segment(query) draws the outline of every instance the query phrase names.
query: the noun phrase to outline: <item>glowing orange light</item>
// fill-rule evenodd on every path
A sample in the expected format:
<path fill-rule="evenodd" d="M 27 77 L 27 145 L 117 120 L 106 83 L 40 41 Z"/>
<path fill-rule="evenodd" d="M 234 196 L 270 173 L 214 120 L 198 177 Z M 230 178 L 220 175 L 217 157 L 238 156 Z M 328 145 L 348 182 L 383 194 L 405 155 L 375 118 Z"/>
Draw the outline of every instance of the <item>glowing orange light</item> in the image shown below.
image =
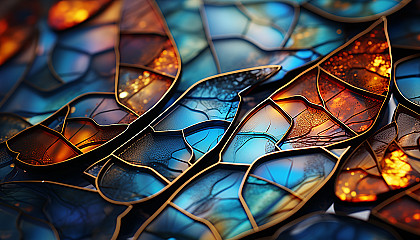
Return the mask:
<path fill-rule="evenodd" d="M 51 27 L 56 30 L 64 30 L 70 28 L 79 24 L 87 20 L 91 16 L 95 14 L 106 4 L 111 0 L 90 1 L 74 0 L 71 1 L 67 0 L 56 2 L 50 9 L 48 18 L 48 22 Z"/>
<path fill-rule="evenodd" d="M 406 161 L 407 157 L 402 150 L 396 150 L 391 152 L 390 156 L 384 159 L 385 167 L 384 165 L 382 174 L 387 184 L 393 187 L 398 188 L 406 187 L 410 184 L 409 180 L 411 176 L 408 173 L 413 170 L 410 165 Z"/>

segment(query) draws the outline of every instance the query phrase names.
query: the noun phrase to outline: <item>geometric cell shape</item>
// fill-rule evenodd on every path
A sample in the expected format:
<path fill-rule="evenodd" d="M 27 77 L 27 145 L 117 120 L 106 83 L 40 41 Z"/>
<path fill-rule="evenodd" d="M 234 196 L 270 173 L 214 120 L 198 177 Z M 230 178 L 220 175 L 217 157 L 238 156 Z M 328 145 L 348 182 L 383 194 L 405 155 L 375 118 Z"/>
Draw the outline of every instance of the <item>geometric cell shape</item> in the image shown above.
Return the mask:
<path fill-rule="evenodd" d="M 275 101 L 278 106 L 292 117 L 293 121 L 291 129 L 279 145 L 282 150 L 301 148 L 316 146 L 327 146 L 350 138 L 354 136 L 354 134 L 342 126 L 338 121 L 334 119 L 322 108 L 316 105 L 313 105 L 305 101 L 305 99 L 300 97 L 294 97 L 286 99 L 278 100 Z"/>
<path fill-rule="evenodd" d="M 397 137 L 397 132 L 399 135 L 402 131 L 406 131 L 404 126 L 394 122 L 391 122 L 391 123 L 385 126 L 379 130 L 366 140 L 369 144 L 368 148 L 371 148 L 374 153 L 374 154 L 378 159 L 382 159 L 384 155 L 386 150 L 391 142 Z M 401 108 L 401 104 L 398 108 L 399 109 Z M 367 167 L 368 170 L 371 167 Z"/>
<path fill-rule="evenodd" d="M 114 94 L 103 94 L 93 93 L 81 96 L 69 103 L 70 111 L 68 114 L 67 118 L 90 118 L 100 125 L 124 124 L 128 124 L 135 120 L 138 116 L 134 113 L 128 109 L 124 107 L 115 100 Z"/>
<path fill-rule="evenodd" d="M 300 10 L 298 5 L 285 2 L 252 2 L 246 1 L 240 2 L 210 2 L 191 4 L 186 3 L 174 4 L 167 1 L 158 0 L 157 2 L 173 34 L 181 55 L 183 66 L 183 80 L 180 85 L 180 90 L 185 90 L 200 79 L 219 73 L 269 64 L 282 65 L 284 70 L 276 78 L 282 78 L 286 72 L 314 60 L 321 55 L 326 54 L 341 44 L 345 38 L 344 34 L 338 34 L 337 30 L 341 28 L 340 24 L 320 17 L 307 11 Z M 309 13 L 312 17 L 306 17 Z M 306 16 L 300 19 L 300 15 Z M 306 21 L 311 24 L 302 23 Z M 292 41 L 290 45 L 285 44 Z"/>
<path fill-rule="evenodd" d="M 247 119 L 240 126 L 233 137 L 225 148 L 222 155 L 223 162 L 241 163 L 250 164 L 259 157 L 271 152 L 279 150 L 274 146 L 287 132 L 290 126 L 290 121 L 286 115 L 274 104 L 270 102 L 267 102 L 248 115 Z"/>
<path fill-rule="evenodd" d="M 388 148 L 382 160 L 378 160 L 378 164 L 384 179 L 391 189 L 395 189 L 404 188 L 416 183 L 420 182 L 420 171 L 419 165 L 420 159 L 415 158 L 408 155 L 403 150 L 399 145 L 394 142 L 392 142 Z"/>
<path fill-rule="evenodd" d="M 155 132 L 151 131 L 138 138 L 137 137 L 128 142 L 126 147 L 119 149 L 115 154 L 124 161 L 125 161 L 134 165 L 147 166 L 152 168 L 169 181 L 173 180 L 190 166 L 190 161 L 193 156 L 191 147 L 187 144 L 181 131 L 173 132 Z"/>
<path fill-rule="evenodd" d="M 84 153 L 85 153 L 98 147 L 115 137 L 126 129 L 128 125 L 121 125 L 101 126 L 97 125 L 94 121 L 88 118 L 80 118 L 76 119 L 72 118 L 73 119 L 67 119 L 62 133 L 64 137 L 70 141 L 70 142 Z"/>
<path fill-rule="evenodd" d="M 302 202 L 302 199 L 279 187 L 269 182 L 259 178 L 253 177 L 251 174 L 247 179 L 244 185 L 242 195 L 254 219 L 259 226 L 281 218 L 290 213 L 298 204 Z"/>
<path fill-rule="evenodd" d="M 229 126 L 229 123 L 222 121 L 209 121 L 199 124 L 195 125 L 184 130 L 186 140 L 193 149 L 194 155 L 194 161 L 198 160 L 205 154 L 214 148 L 222 138 L 226 131 Z"/>
<path fill-rule="evenodd" d="M 325 103 L 325 107 L 336 117 L 347 126 L 357 133 L 361 133 L 371 128 L 377 117 L 385 98 L 383 97 L 374 97 L 374 94 L 370 96 L 366 94 L 361 94 L 348 89 L 345 84 L 335 79 L 324 72 L 321 71 L 318 82 L 319 82 L 319 89 L 321 97 Z"/>
<path fill-rule="evenodd" d="M 420 115 L 416 112 L 409 109 L 403 105 L 399 105 L 396 110 L 394 118 L 398 127 L 398 137 L 395 139 L 398 143 L 404 150 L 408 155 L 418 158 L 420 158 L 419 138 L 420 136 Z"/>
<path fill-rule="evenodd" d="M 237 71 L 216 76 L 200 81 L 193 86 L 185 93 L 163 114 L 152 123 L 153 128 L 158 131 L 171 130 L 180 130 L 201 122 L 209 120 L 217 120 L 232 121 L 236 115 L 240 100 L 240 95 L 242 91 L 255 84 L 262 82 L 270 77 L 279 70 L 279 66 L 267 66 Z"/>
<path fill-rule="evenodd" d="M 359 35 L 356 39 L 336 53 L 332 55 L 319 65 L 320 67 L 330 74 L 340 79 L 351 86 L 364 90 L 377 95 L 385 95 L 389 89 L 389 85 L 392 65 L 389 43 L 385 31 L 386 24 L 382 23 L 370 28 L 368 34 Z"/>
<path fill-rule="evenodd" d="M 315 65 L 296 77 L 289 83 L 276 91 L 270 98 L 275 101 L 277 105 L 293 119 L 293 123 L 291 129 L 284 139 L 278 144 L 281 150 L 314 146 L 326 146 L 355 138 L 371 129 L 383 108 L 389 89 L 391 62 L 389 43 L 386 33 L 386 20 L 383 18 L 331 53 Z M 297 86 L 307 83 L 307 90 L 297 90 Z M 312 92 L 307 94 L 308 90 Z"/>
<path fill-rule="evenodd" d="M 159 75 L 150 71 L 134 68 L 120 67 L 118 82 L 118 91 L 117 95 L 119 101 L 129 108 L 135 111 L 139 115 L 141 115 L 154 106 L 167 92 L 170 88 L 174 80 L 174 79 L 163 75 Z"/>
<path fill-rule="evenodd" d="M 144 199 L 157 193 L 165 187 L 167 183 L 163 178 L 159 176 L 151 169 L 146 167 L 130 165 L 121 161 L 109 160 L 97 177 L 98 180 L 97 185 L 98 190 L 107 198 L 113 201 L 128 203 L 126 202 L 133 202 Z"/>
<path fill-rule="evenodd" d="M 394 190 L 408 187 L 416 183 L 420 182 L 420 161 L 418 153 L 417 130 L 418 114 L 401 105 L 398 106 L 394 114 L 394 121 L 379 130 L 355 149 L 352 154 L 348 157 L 338 175 L 335 185 L 335 194 L 340 200 L 350 202 L 367 202 L 376 201 L 381 194 Z"/>
<path fill-rule="evenodd" d="M 81 154 L 82 152 L 64 138 L 61 134 L 42 125 L 36 125 L 22 132 L 6 142 L 9 149 L 18 154 L 17 158 L 21 163 L 31 165 L 50 165 L 65 161 Z"/>
<path fill-rule="evenodd" d="M 304 155 L 277 158 L 273 158 L 272 154 L 268 160 L 266 157 L 259 160 L 253 166 L 249 174 L 257 179 L 257 177 L 275 184 L 280 185 L 292 191 L 297 195 L 301 197 L 305 197 L 309 194 L 323 181 L 330 175 L 336 164 L 336 159 L 333 157 L 325 153 L 308 153 Z"/>
<path fill-rule="evenodd" d="M 301 76 L 300 81 L 293 81 L 288 84 L 289 86 L 275 93 L 272 98 L 275 101 L 279 99 L 286 98 L 294 96 L 301 96 L 306 98 L 310 103 L 318 105 L 323 105 L 319 95 L 318 90 L 318 85 L 317 81 L 318 75 L 318 69 L 314 69 L 309 72 Z"/>
<path fill-rule="evenodd" d="M 86 74 L 89 69 L 90 56 L 86 53 L 72 49 L 59 48 L 55 48 L 52 55 L 52 64 L 55 72 L 65 83 L 69 83 L 77 80 L 82 78 Z"/>
<path fill-rule="evenodd" d="M 188 212 L 211 223 L 219 233 L 223 239 L 234 237 L 244 232 L 252 229 L 252 226 L 243 207 L 241 202 L 238 198 L 239 191 L 244 172 L 239 169 L 231 168 L 228 166 L 219 165 L 202 175 L 183 188 L 179 194 L 172 201 L 175 205 Z"/>

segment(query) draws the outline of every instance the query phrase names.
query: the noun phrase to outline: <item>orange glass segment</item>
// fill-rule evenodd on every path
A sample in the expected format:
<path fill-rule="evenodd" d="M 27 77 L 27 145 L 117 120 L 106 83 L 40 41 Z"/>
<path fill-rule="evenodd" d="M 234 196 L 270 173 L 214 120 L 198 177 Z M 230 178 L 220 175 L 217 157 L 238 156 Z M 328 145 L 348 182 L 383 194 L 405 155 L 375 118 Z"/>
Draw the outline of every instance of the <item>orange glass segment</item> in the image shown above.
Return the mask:
<path fill-rule="evenodd" d="M 343 201 L 358 202 L 362 202 L 375 201 L 377 198 L 377 194 L 383 193 L 389 191 L 389 189 L 387 185 L 381 177 L 376 176 L 369 174 L 362 170 L 353 169 L 355 170 L 347 170 L 340 173 L 337 180 L 335 187 L 335 193 L 338 198 Z"/>
<path fill-rule="evenodd" d="M 173 81 L 171 78 L 153 73 L 151 72 L 133 68 L 121 68 L 120 70 L 118 86 L 118 99 L 120 102 L 140 115 L 142 114 L 155 105 L 167 91 L 170 87 Z"/>
<path fill-rule="evenodd" d="M 314 104 L 322 105 L 318 92 L 317 85 L 317 81 L 318 71 L 315 67 L 314 69 L 308 72 L 301 76 L 297 80 L 293 82 L 287 87 L 281 90 L 272 96 L 272 100 L 278 100 L 280 99 L 299 95 L 304 97 L 310 102 Z"/>
<path fill-rule="evenodd" d="M 360 37 L 355 41 L 343 49 L 332 56 L 326 61 L 320 65 L 324 69 L 333 75 L 354 86 L 377 94 L 385 94 L 389 89 L 389 84 L 391 72 L 391 59 L 389 51 L 389 47 L 385 33 L 383 24 L 380 24 L 373 29 L 367 34 Z"/>
<path fill-rule="evenodd" d="M 387 183 L 392 189 L 396 189 L 403 188 L 420 181 L 420 173 L 413 169 L 409 162 L 410 157 L 405 154 L 403 150 L 398 147 L 394 142 L 390 146 L 387 152 L 384 157 L 380 163 L 383 177 Z"/>
<path fill-rule="evenodd" d="M 176 76 L 179 69 L 179 65 L 176 52 L 170 40 L 167 40 L 165 44 L 164 50 L 159 54 L 159 56 L 154 59 L 152 63 L 147 66 L 151 68 L 158 72 L 165 73 L 171 75 L 175 77 Z"/>
<path fill-rule="evenodd" d="M 319 88 L 321 96 L 324 100 L 327 108 L 332 114 L 349 127 L 356 132 L 359 133 L 363 132 L 369 129 L 376 119 L 384 99 L 379 97 L 377 98 L 370 97 L 365 94 L 363 95 L 349 89 L 342 83 L 322 71 L 321 72 L 319 78 Z"/>
<path fill-rule="evenodd" d="M 115 137 L 126 129 L 128 127 L 125 125 L 121 125 L 99 126 L 90 119 L 86 118 L 87 119 L 71 119 L 67 120 L 66 125 L 63 132 L 64 137 L 66 138 L 74 145 L 84 153 L 85 153 L 98 147 Z"/>
<path fill-rule="evenodd" d="M 33 165 L 48 165 L 61 162 L 77 156 L 82 153 L 82 152 L 75 147 L 62 136 L 58 133 L 47 128 L 41 125 L 37 125 L 27 130 L 22 132 L 7 142 L 8 147 L 14 152 L 19 154 L 17 158 L 23 162 Z"/>
<path fill-rule="evenodd" d="M 75 26 L 83 22 L 84 22 L 92 16 L 96 14 L 106 6 L 112 0 L 99 0 L 95 1 L 91 0 L 62 0 L 55 3 L 50 9 L 48 15 L 48 23 L 50 27 L 56 30 L 64 30 Z"/>
<path fill-rule="evenodd" d="M 390 203 L 381 209 L 375 214 L 381 218 L 393 224 L 400 224 L 411 230 L 420 234 L 420 229 L 419 231 L 420 223 L 420 203 L 412 198 L 408 196 L 404 196 Z"/>

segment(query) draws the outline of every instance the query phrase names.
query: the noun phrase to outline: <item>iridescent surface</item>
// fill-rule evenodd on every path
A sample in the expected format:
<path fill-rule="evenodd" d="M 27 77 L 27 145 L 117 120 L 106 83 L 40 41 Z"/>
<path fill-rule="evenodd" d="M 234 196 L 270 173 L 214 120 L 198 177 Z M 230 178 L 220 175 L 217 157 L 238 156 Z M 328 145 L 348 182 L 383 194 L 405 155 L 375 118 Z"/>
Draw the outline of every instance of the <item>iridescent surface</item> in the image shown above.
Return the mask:
<path fill-rule="evenodd" d="M 420 56 L 415 55 L 401 61 L 396 65 L 395 74 L 395 80 L 396 86 L 401 95 L 408 100 L 408 101 L 416 106 L 420 106 L 420 93 L 419 89 L 420 85 L 420 79 L 419 75 L 420 71 Z"/>
<path fill-rule="evenodd" d="M 194 184 L 185 187 L 184 190 L 172 201 L 175 205 L 198 217 L 209 221 L 217 230 L 222 238 L 231 238 L 245 231 L 252 229 L 252 225 L 248 218 L 241 201 L 238 198 L 238 193 L 240 189 L 242 179 L 244 176 L 244 171 L 232 170 L 219 166 L 211 170 L 214 170 L 198 178 Z"/>
<path fill-rule="evenodd" d="M 372 214 L 382 220 L 393 225 L 408 231 L 417 235 L 420 235 L 420 229 L 419 231 L 420 221 L 420 186 L 419 184 L 401 193 L 396 195 L 382 203 L 376 207 L 372 210 Z"/>
<path fill-rule="evenodd" d="M 117 31 L 116 22 L 118 18 L 119 5 L 117 1 L 99 15 L 95 21 L 90 21 L 88 25 L 83 25 L 61 33 L 55 33 L 47 26 L 43 20 L 38 23 L 40 30 L 35 60 L 36 64 L 32 65 L 22 80 L 9 94 L 0 107 L 1 111 L 13 112 L 27 118 L 37 118 L 29 122 L 38 123 L 79 95 L 90 92 L 114 92 L 115 57 L 114 48 Z"/>
<path fill-rule="evenodd" d="M 360 145 L 348 158 L 341 170 L 337 179 L 335 187 L 335 193 L 338 198 L 343 201 L 354 202 L 368 202 L 377 200 L 377 195 L 393 190 L 407 187 L 420 181 L 420 172 L 419 163 L 418 144 L 420 116 L 402 105 L 399 105 L 395 113 L 394 122 L 382 128 Z"/>
<path fill-rule="evenodd" d="M 175 222 L 175 216 L 168 217 L 175 207 L 205 223 L 223 239 L 236 238 L 267 227 L 272 224 L 282 221 L 299 209 L 307 202 L 318 189 L 322 187 L 331 176 L 338 161 L 336 157 L 322 148 L 307 152 L 292 151 L 270 154 L 258 159 L 254 164 L 250 166 L 227 163 L 220 163 L 210 167 L 190 180 L 180 191 L 173 195 L 165 205 L 137 231 L 135 237 L 145 238 L 151 231 L 156 235 L 163 235 L 168 238 L 177 236 L 176 232 L 163 230 L 170 228 L 178 229 L 181 223 Z M 162 230 L 158 230 L 156 227 L 157 223 Z"/>
<path fill-rule="evenodd" d="M 397 237 L 379 226 L 354 218 L 330 214 L 314 214 L 300 218 L 293 223 L 281 228 L 273 239 L 280 240 L 307 240 L 312 239 L 316 240 L 329 239 L 339 239 L 348 240 L 352 239 L 356 240 L 394 239 L 398 239 Z"/>
<path fill-rule="evenodd" d="M 137 116 L 133 113 L 119 104 L 115 99 L 113 94 L 89 94 L 76 99 L 42 122 L 20 133 L 13 138 L 7 141 L 7 145 L 10 151 L 18 155 L 16 159 L 30 165 L 49 165 L 62 162 L 94 149 L 112 139 L 125 130 L 128 124 L 135 120 Z"/>
<path fill-rule="evenodd" d="M 391 59 L 384 21 L 379 21 L 367 30 L 354 38 L 313 67 L 302 73 L 267 99 L 265 104 L 272 104 L 278 110 L 274 111 L 265 111 L 264 105 L 257 107 L 245 118 L 229 141 L 222 154 L 222 162 L 243 163 L 251 164 L 258 157 L 271 152 L 290 149 L 297 149 L 316 146 L 329 146 L 361 135 L 366 132 L 372 127 L 379 115 L 389 90 L 391 65 Z M 243 150 L 249 150 L 252 142 L 252 153 Z M 257 123 L 259 127 L 251 127 Z"/>
<path fill-rule="evenodd" d="M 153 195 L 160 191 L 168 182 L 169 180 L 163 179 L 150 168 L 142 167 L 132 167 L 120 161 L 114 161 L 107 164 L 102 171 L 104 171 L 104 177 L 101 178 L 99 184 L 101 187 L 101 191 L 105 196 L 110 196 L 112 200 L 124 202 L 139 200 Z"/>
<path fill-rule="evenodd" d="M 171 106 L 141 132 L 113 153 L 116 157 L 113 161 L 123 161 L 131 166 L 122 164 L 118 166 L 120 172 L 125 174 L 111 174 L 112 166 L 108 171 L 104 170 L 98 175 L 97 187 L 104 195 L 111 199 L 123 202 L 141 201 L 142 199 L 155 193 L 158 186 L 162 189 L 166 185 L 149 185 L 151 189 L 143 189 L 143 185 L 134 186 L 133 189 L 142 188 L 141 192 L 146 192 L 150 195 L 144 194 L 140 197 L 135 194 L 129 197 L 119 189 L 125 189 L 126 184 L 135 176 L 135 167 L 144 174 L 152 174 L 148 178 L 168 183 L 173 181 L 204 155 L 216 146 L 225 133 L 238 112 L 243 90 L 253 85 L 266 80 L 280 69 L 275 66 L 264 67 L 239 71 L 213 77 L 199 82 L 192 87 Z M 128 187 L 126 191 L 131 191 Z M 151 171 L 154 173 L 146 173 Z"/>
<path fill-rule="evenodd" d="M 14 208 L 32 217 L 40 219 L 49 223 L 55 228 L 62 239 L 99 238 L 103 238 L 110 239 L 114 233 L 119 231 L 117 225 L 120 220 L 118 217 L 126 214 L 127 206 L 121 206 L 108 203 L 99 196 L 96 191 L 76 188 L 48 182 L 13 182 L 0 185 L 0 202 L 7 206 L 14 206 Z M 37 206 L 43 206 L 42 209 Z"/>
<path fill-rule="evenodd" d="M 331 0 L 303 0 L 305 6 L 330 18 L 335 19 L 339 21 L 355 21 L 357 22 L 374 20 L 379 16 L 387 15 L 392 13 L 398 10 L 410 1 L 406 0 L 389 1 L 385 0 L 370 1 L 338 0 L 337 1 Z"/>
<path fill-rule="evenodd" d="M 3 72 L 10 81 L 2 81 L 0 111 L 11 112 L 26 118 L 33 124 L 39 123 L 68 102 L 86 93 L 97 92 L 116 92 L 119 100 L 126 98 L 122 103 L 131 108 L 140 116 L 152 108 L 166 96 L 177 79 L 180 68 L 180 63 L 177 51 L 165 26 L 164 21 L 158 13 L 143 15 L 144 12 L 156 11 L 148 0 L 126 1 L 115 1 L 103 0 L 102 2 L 80 1 L 59 1 L 53 4 L 49 13 L 49 25 L 47 25 L 45 13 L 35 25 L 39 28 L 40 34 L 34 36 L 35 49 L 30 43 L 26 44 L 25 52 L 11 60 L 13 67 L 8 66 Z M 151 49 L 149 45 L 125 44 L 126 37 L 137 40 L 148 39 L 148 35 L 163 39 L 150 54 L 138 49 Z M 130 95 L 125 91 L 125 87 L 115 83 L 116 73 L 120 73 L 116 79 L 125 77 L 131 90 Z M 142 54 L 143 62 L 133 61 L 130 56 Z M 122 66 L 126 69 L 135 69 L 130 75 L 118 70 Z M 66 30 L 55 33 L 50 27 L 53 22 L 55 30 Z M 130 15 L 129 19 L 123 17 L 119 23 L 119 18 L 123 15 Z M 30 66 L 29 62 L 34 58 L 35 65 Z M 140 79 L 144 85 L 135 85 Z M 143 79 L 138 78 L 139 72 L 143 74 Z M 45 1 L 46 6 L 50 6 L 51 2 Z M 24 73 L 20 81 L 19 78 L 22 71 Z M 62 10 L 66 14 L 59 14 Z M 31 67 L 24 71 L 26 66 Z"/>
<path fill-rule="evenodd" d="M 75 0 L 1 1 L 0 8 L 0 219 L 0 238 L 20 239 L 249 239 L 270 238 L 270 234 L 308 212 L 316 211 L 345 212 L 364 220 L 365 224 L 338 216 L 318 224 L 313 218 L 289 232 L 301 238 L 385 238 L 389 235 L 377 228 L 394 229 L 406 239 L 417 239 L 420 215 L 418 211 L 420 171 L 420 119 L 415 95 L 420 31 L 415 22 L 418 17 L 419 1 L 309 0 L 288 1 L 254 0 Z M 397 83 L 390 89 L 393 66 Z M 384 224 L 370 227 L 369 223 L 379 219 Z M 398 107 L 395 116 L 391 116 L 398 102 L 409 107 Z M 349 158 L 348 163 L 340 164 L 342 157 Z"/>
<path fill-rule="evenodd" d="M 178 1 L 158 0 L 157 2 L 164 16 L 173 35 L 180 52 L 183 70 L 183 78 L 178 89 L 183 91 L 200 79 L 219 73 L 246 68 L 270 64 L 279 64 L 283 67 L 276 79 L 282 78 L 285 73 L 328 53 L 343 43 L 345 37 L 340 24 L 326 20 L 296 5 L 284 2 L 261 1 L 248 3 L 247 1 L 227 1 L 214 3 L 197 1 Z"/>
<path fill-rule="evenodd" d="M 172 88 L 179 75 L 181 64 L 177 50 L 163 19 L 155 8 L 154 3 L 148 0 L 141 0 L 137 1 L 124 1 L 121 15 L 119 40 L 118 44 L 119 66 L 119 73 L 116 92 L 119 101 L 124 105 L 141 115 L 150 109 L 164 97 L 168 91 Z"/>

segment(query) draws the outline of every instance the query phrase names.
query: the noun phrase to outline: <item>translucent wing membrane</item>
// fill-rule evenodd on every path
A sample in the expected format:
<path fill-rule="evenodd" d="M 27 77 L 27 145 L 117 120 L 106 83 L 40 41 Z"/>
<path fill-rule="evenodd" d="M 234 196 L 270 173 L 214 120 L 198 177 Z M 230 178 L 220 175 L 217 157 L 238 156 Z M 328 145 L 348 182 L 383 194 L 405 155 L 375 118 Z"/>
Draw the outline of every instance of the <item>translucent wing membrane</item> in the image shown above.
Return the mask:
<path fill-rule="evenodd" d="M 337 197 L 343 201 L 354 202 L 368 202 L 377 200 L 379 195 L 394 190 L 408 187 L 420 181 L 418 145 L 418 140 L 419 131 L 418 126 L 420 119 L 419 115 L 400 104 L 395 113 L 394 122 L 382 128 L 377 132 L 361 144 L 348 158 L 338 176 L 335 187 L 335 193 Z"/>
<path fill-rule="evenodd" d="M 120 102 L 140 115 L 144 113 L 151 108 L 162 99 L 173 86 L 177 79 L 180 71 L 181 65 L 178 52 L 163 19 L 153 3 L 148 0 L 142 0 L 138 1 L 124 1 L 120 26 L 119 42 L 118 46 L 119 58 L 119 73 L 117 87 L 117 97 Z"/>
<path fill-rule="evenodd" d="M 245 94 L 245 90 L 258 83 L 266 80 L 278 71 L 280 67 L 272 66 L 244 70 L 220 75 L 201 81 L 193 86 L 172 105 L 147 127 L 128 142 L 115 151 L 107 166 L 98 174 L 97 187 L 106 197 L 115 201 L 128 202 L 135 202 L 142 201 L 155 194 L 177 178 L 204 155 L 216 147 L 228 130 L 240 109 L 241 96 Z M 146 179 L 153 182 L 150 186 L 141 184 L 127 185 L 133 178 Z M 132 190 L 136 194 L 129 194 Z M 124 164 L 117 163 L 122 160 Z"/>
<path fill-rule="evenodd" d="M 66 161 L 98 147 L 117 136 L 127 128 L 128 124 L 135 120 L 138 117 L 134 113 L 120 105 L 115 99 L 113 94 L 89 94 L 76 99 L 42 122 L 22 132 L 15 136 L 7 142 L 8 149 L 17 155 L 17 159 L 27 166 L 38 165 L 42 166 L 49 165 L 53 165 Z"/>
<path fill-rule="evenodd" d="M 259 159 L 252 166 L 229 164 L 216 164 L 197 175 L 176 192 L 162 208 L 143 224 L 135 236 L 146 240 L 150 233 L 156 236 L 176 237 L 178 233 L 172 229 L 178 229 L 181 223 L 175 222 L 174 208 L 194 219 L 197 224 L 202 223 L 206 224 L 213 234 L 223 239 L 235 238 L 257 231 L 284 220 L 304 205 L 308 200 L 331 176 L 338 163 L 338 159 L 323 149 L 315 149 L 299 151 L 290 151 L 282 153 L 270 154 Z M 207 234 L 208 230 L 204 228 L 199 234 Z M 158 230 L 157 226 L 165 230 Z"/>
<path fill-rule="evenodd" d="M 13 60 L 13 68 L 8 67 L 4 74 L 13 81 L 7 82 L 0 92 L 0 111 L 11 112 L 26 118 L 33 124 L 41 122 L 65 104 L 83 94 L 95 92 L 115 92 L 119 102 L 133 110 L 138 115 L 144 114 L 164 100 L 174 85 L 178 77 L 180 69 L 180 63 L 177 50 L 167 29 L 164 21 L 152 3 L 146 0 L 128 1 L 113 1 L 105 0 L 101 2 L 83 1 L 58 1 L 52 5 L 49 14 L 50 27 L 42 20 L 36 23 L 41 33 L 37 37 L 38 43 L 31 52 L 28 47 L 26 55 L 20 57 L 20 62 Z M 16 82 L 16 78 L 20 77 L 18 70 L 24 71 L 23 64 L 28 62 L 35 57 L 35 62 L 23 75 L 21 81 Z M 52 23 L 57 24 L 52 27 L 56 30 L 67 30 L 54 33 L 50 28 Z M 119 21 L 121 15 L 137 16 L 129 19 L 123 18 Z M 153 11 L 152 15 L 145 15 L 141 13 Z"/>
<path fill-rule="evenodd" d="M 316 146 L 328 146 L 346 141 L 361 135 L 372 127 L 379 115 L 388 93 L 390 81 L 391 59 L 388 40 L 385 31 L 386 23 L 381 20 L 334 52 L 278 90 L 270 97 L 252 111 L 239 126 L 223 150 L 222 157 L 222 162 L 243 163 L 250 164 L 258 157 L 270 152 Z M 247 153 L 252 148 L 252 154 Z"/>
<path fill-rule="evenodd" d="M 152 229 L 155 235 L 159 235 L 159 231 L 155 230 L 160 218 L 168 215 L 172 207 L 180 208 L 206 224 L 223 239 L 243 237 L 281 222 L 295 213 L 325 184 L 337 168 L 339 158 L 323 147 L 338 144 L 362 135 L 372 128 L 381 111 L 389 90 L 391 59 L 385 20 L 380 20 L 364 32 L 360 34 L 281 88 L 251 111 L 238 126 L 220 152 L 219 162 L 204 170 L 188 181 L 173 194 L 163 207 L 141 226 L 135 236 L 143 240 Z M 177 236 L 175 232 L 162 231 L 169 237 Z M 167 225 L 159 227 L 166 229 L 172 229 Z"/>
<path fill-rule="evenodd" d="M 31 68 L 28 73 L 2 105 L 1 110 L 17 113 L 27 118 L 31 124 L 38 123 L 35 127 L 15 137 L 8 145 L 10 152 L 17 154 L 17 158 L 25 165 L 54 165 L 76 157 L 88 152 L 112 140 L 126 129 L 129 124 L 161 102 L 172 88 L 178 77 L 180 69 L 180 62 L 176 48 L 162 18 L 154 5 L 147 0 L 115 2 L 108 5 L 109 1 L 98 2 L 82 1 L 60 1 L 51 6 L 49 18 L 55 30 L 71 29 L 57 33 L 50 30 L 43 22 L 39 23 L 42 33 L 39 41 L 36 62 Z M 14 126 L 14 128 L 4 133 L 4 141 L 20 131 L 24 127 Z M 83 95 L 68 103 L 71 99 L 83 93 L 101 91 L 110 93 L 91 93 Z M 70 19 L 74 14 L 84 15 L 86 19 Z M 116 96 L 113 92 L 115 87 L 114 79 L 117 72 Z M 61 11 L 67 10 L 69 15 L 56 15 Z M 92 16 L 98 14 L 98 16 L 79 25 Z M 64 105 L 61 109 L 49 117 L 48 116 Z M 108 149 L 109 153 L 115 149 Z M 117 22 L 120 15 L 121 21 Z M 57 19 L 63 17 L 62 21 Z"/>

